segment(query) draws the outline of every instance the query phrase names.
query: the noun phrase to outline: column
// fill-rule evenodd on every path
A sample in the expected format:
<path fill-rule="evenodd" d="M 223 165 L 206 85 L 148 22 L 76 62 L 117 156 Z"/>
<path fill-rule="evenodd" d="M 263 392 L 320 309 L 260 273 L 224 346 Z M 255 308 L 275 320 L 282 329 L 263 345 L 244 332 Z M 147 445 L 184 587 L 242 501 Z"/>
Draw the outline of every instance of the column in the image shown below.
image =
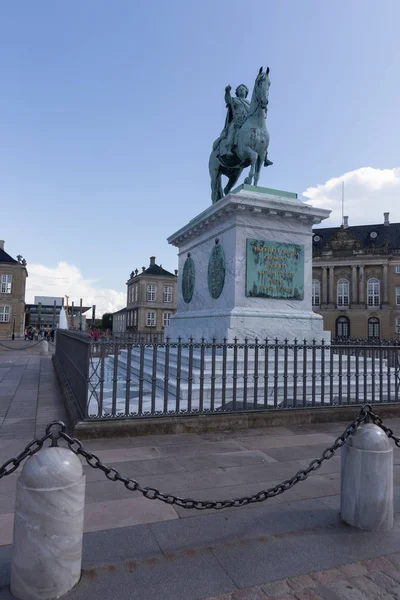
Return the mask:
<path fill-rule="evenodd" d="M 334 283 L 334 267 L 329 267 L 329 303 L 335 304 Z"/>
<path fill-rule="evenodd" d="M 388 268 L 387 264 L 384 264 L 383 267 L 383 303 L 387 303 L 388 301 Z"/>
<path fill-rule="evenodd" d="M 356 266 L 352 266 L 352 274 L 351 295 L 351 302 L 355 304 L 357 303 L 357 268 Z"/>
<path fill-rule="evenodd" d="M 327 267 L 322 267 L 322 304 L 326 304 L 328 301 L 328 288 L 327 271 Z"/>
<path fill-rule="evenodd" d="M 364 280 L 364 265 L 359 266 L 359 300 L 360 304 L 365 303 L 364 294 L 365 283 Z"/>

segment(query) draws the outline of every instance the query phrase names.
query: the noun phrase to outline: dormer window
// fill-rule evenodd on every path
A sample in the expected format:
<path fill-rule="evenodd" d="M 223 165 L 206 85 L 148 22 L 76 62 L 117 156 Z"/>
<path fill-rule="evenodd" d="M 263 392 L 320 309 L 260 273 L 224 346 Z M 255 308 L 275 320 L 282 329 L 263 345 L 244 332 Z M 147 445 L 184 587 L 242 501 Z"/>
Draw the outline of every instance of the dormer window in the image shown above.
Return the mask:
<path fill-rule="evenodd" d="M 379 234 L 375 231 L 371 231 L 369 235 L 371 239 L 376 239 L 378 235 Z"/>
<path fill-rule="evenodd" d="M 313 240 L 316 244 L 317 243 L 321 241 L 321 237 L 320 236 L 316 234 L 317 235 L 314 235 Z"/>

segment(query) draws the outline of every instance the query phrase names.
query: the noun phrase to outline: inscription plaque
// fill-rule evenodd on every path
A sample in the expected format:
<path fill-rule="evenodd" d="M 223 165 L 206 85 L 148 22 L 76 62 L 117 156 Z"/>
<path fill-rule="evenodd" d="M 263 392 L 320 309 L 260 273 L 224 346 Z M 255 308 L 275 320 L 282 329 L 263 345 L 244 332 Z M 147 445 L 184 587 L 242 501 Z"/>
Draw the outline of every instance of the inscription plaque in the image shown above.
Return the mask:
<path fill-rule="evenodd" d="M 247 239 L 246 250 L 246 297 L 263 297 L 268 298 L 302 300 L 304 296 L 304 246 L 300 244 L 294 244 L 254 239 Z"/>
<path fill-rule="evenodd" d="M 182 284 L 182 293 L 185 303 L 189 303 L 192 299 L 194 291 L 195 279 L 195 267 L 193 259 L 189 255 L 185 262 L 183 267 Z"/>
<path fill-rule="evenodd" d="M 220 295 L 224 286 L 225 276 L 225 256 L 223 247 L 219 245 L 215 245 L 211 252 L 208 265 L 208 288 L 212 298 L 217 299 Z"/>

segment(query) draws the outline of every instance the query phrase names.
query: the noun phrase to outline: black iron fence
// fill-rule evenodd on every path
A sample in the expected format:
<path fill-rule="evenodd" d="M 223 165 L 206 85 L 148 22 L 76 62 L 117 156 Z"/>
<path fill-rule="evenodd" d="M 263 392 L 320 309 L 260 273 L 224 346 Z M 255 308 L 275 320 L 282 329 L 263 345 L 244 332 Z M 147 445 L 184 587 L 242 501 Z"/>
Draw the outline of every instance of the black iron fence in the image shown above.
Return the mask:
<path fill-rule="evenodd" d="M 167 415 L 331 406 L 349 404 L 395 402 L 399 401 L 399 343 L 370 340 L 335 340 L 331 343 L 266 340 L 223 343 L 201 341 L 152 343 L 126 341 L 94 342 L 75 333 L 62 331 L 57 334 L 56 356 L 83 419 L 132 418 Z"/>

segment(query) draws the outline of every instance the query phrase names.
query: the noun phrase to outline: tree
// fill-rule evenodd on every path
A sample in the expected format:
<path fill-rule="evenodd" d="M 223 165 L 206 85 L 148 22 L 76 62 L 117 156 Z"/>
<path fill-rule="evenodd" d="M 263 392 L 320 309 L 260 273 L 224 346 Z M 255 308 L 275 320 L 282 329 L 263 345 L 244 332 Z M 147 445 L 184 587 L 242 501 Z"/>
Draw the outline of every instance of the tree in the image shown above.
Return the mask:
<path fill-rule="evenodd" d="M 102 326 L 103 330 L 109 329 L 112 330 L 112 313 L 104 313 L 102 317 Z"/>
<path fill-rule="evenodd" d="M 25 327 L 29 327 L 31 323 L 31 314 L 30 312 L 26 312 L 25 315 Z"/>

